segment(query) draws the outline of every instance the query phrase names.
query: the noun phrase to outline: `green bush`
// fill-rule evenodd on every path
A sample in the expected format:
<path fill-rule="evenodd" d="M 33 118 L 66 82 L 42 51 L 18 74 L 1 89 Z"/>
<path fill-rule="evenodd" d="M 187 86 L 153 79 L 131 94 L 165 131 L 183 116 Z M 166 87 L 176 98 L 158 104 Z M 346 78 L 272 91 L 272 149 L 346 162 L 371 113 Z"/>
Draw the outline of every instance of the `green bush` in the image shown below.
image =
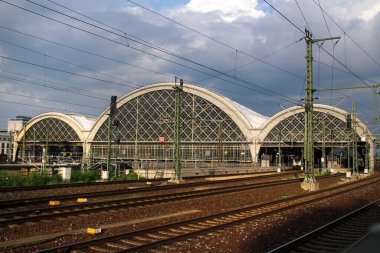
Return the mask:
<path fill-rule="evenodd" d="M 100 176 L 98 171 L 96 170 L 88 170 L 83 172 L 79 170 L 73 170 L 71 174 L 71 182 L 92 182 L 97 180 L 100 179 Z"/>
<path fill-rule="evenodd" d="M 137 173 L 131 172 L 130 173 L 121 175 L 119 179 L 122 180 L 138 180 L 139 178 Z"/>
<path fill-rule="evenodd" d="M 62 183 L 62 177 L 59 175 L 50 176 L 47 172 L 31 172 L 27 175 L 19 174 L 21 173 L 16 173 L 0 172 L 0 186 L 2 187 L 19 186 L 39 186 L 51 184 L 57 184 Z"/>
<path fill-rule="evenodd" d="M 332 175 L 331 170 L 327 170 L 325 171 L 324 171 L 323 175 L 326 176 L 331 176 Z"/>

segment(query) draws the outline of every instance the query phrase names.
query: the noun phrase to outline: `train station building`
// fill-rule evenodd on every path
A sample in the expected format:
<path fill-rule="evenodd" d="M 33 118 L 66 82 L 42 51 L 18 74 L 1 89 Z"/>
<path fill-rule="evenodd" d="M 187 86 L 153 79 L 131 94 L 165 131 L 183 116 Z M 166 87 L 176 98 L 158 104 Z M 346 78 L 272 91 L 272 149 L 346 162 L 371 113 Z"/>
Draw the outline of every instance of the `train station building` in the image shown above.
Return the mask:
<path fill-rule="evenodd" d="M 184 84 L 183 89 L 181 107 L 181 144 L 182 166 L 191 168 L 208 167 L 220 164 L 235 166 L 279 166 L 283 167 L 302 166 L 304 142 L 304 107 L 297 106 L 286 109 L 270 117 L 262 115 L 218 93 L 194 85 Z M 173 159 L 173 153 L 175 94 L 172 83 L 159 83 L 137 89 L 117 99 L 117 108 L 112 126 L 112 159 L 124 161 L 149 161 L 170 166 Z M 14 156 L 31 163 L 39 163 L 48 158 L 58 162 L 70 159 L 87 164 L 94 164 L 107 160 L 108 148 L 108 122 L 109 108 L 97 118 L 51 112 L 38 115 L 32 119 L 15 135 Z M 365 124 L 358 119 L 352 124 L 353 129 L 347 126 L 349 112 L 327 105 L 315 104 L 314 109 L 315 168 L 352 168 L 352 148 L 356 144 L 360 167 L 374 169 L 374 138 Z"/>

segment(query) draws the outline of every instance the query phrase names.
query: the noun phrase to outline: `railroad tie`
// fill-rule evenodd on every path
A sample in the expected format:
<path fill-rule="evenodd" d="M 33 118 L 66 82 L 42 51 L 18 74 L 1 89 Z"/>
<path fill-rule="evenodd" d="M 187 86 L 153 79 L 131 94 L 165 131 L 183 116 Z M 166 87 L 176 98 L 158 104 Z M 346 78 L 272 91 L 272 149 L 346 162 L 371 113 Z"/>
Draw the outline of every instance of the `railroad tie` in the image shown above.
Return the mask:
<path fill-rule="evenodd" d="M 157 233 L 161 234 L 165 236 L 176 236 L 179 234 L 177 233 L 172 233 L 168 231 L 158 231 Z"/>
<path fill-rule="evenodd" d="M 122 249 L 124 250 L 130 248 L 130 247 L 124 245 L 118 244 L 111 242 L 105 244 L 107 245 L 107 246 L 111 248 Z"/>
<path fill-rule="evenodd" d="M 119 241 L 121 242 L 128 245 L 135 246 L 139 246 L 143 244 L 143 243 L 138 242 L 126 239 L 123 239 Z"/>
<path fill-rule="evenodd" d="M 135 239 L 141 241 L 145 241 L 152 242 L 157 241 L 155 239 L 151 238 L 147 237 L 149 238 L 140 236 L 136 236 L 132 239 Z"/>
<path fill-rule="evenodd" d="M 165 239 L 169 237 L 165 236 L 161 236 L 157 234 L 154 234 L 151 233 L 144 235 L 155 239 Z"/>
<path fill-rule="evenodd" d="M 91 246 L 90 249 L 98 252 L 110 253 L 114 252 L 114 251 L 110 249 L 106 249 L 96 246 Z"/>
<path fill-rule="evenodd" d="M 178 234 L 182 234 L 186 233 L 186 231 L 175 228 L 172 228 L 169 230 Z"/>
<path fill-rule="evenodd" d="M 181 226 L 180 229 L 187 231 L 196 231 L 200 229 L 198 229 L 184 226 Z"/>

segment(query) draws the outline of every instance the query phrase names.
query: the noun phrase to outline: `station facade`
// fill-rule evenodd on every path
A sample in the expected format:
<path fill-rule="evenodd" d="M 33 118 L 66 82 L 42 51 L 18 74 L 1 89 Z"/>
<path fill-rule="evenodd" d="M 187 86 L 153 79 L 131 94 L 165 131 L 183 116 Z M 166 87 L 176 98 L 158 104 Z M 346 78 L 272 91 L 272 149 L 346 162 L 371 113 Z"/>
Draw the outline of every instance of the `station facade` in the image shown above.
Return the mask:
<path fill-rule="evenodd" d="M 207 167 L 215 163 L 222 164 L 246 166 L 301 166 L 303 157 L 304 133 L 304 108 L 300 106 L 291 107 L 269 118 L 215 92 L 196 86 L 185 84 L 183 88 L 181 107 L 181 143 L 182 167 Z M 173 83 L 161 83 L 149 85 L 131 92 L 117 100 L 117 108 L 112 125 L 112 159 L 124 161 L 151 161 L 159 163 L 170 164 L 173 160 L 173 152 L 175 97 Z M 72 159 L 85 164 L 92 164 L 104 161 L 108 153 L 108 128 L 109 108 L 97 118 L 71 114 L 45 113 L 32 118 L 15 137 L 14 157 L 18 157 L 30 162 L 45 162 L 49 159 L 57 162 Z M 353 139 L 357 143 L 359 159 L 363 167 L 365 162 L 370 169 L 374 169 L 374 138 L 365 125 L 359 119 L 355 120 L 354 130 L 347 129 L 347 117 L 349 113 L 334 107 L 316 104 L 314 108 L 315 164 L 317 168 L 326 167 L 350 167 Z"/>

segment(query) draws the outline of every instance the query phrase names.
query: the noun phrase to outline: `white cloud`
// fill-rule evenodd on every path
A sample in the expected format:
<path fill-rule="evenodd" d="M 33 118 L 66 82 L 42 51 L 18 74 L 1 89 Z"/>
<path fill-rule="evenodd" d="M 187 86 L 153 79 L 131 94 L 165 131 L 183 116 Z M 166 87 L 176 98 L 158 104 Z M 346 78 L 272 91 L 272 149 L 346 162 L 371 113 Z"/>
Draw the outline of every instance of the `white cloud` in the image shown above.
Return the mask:
<path fill-rule="evenodd" d="M 367 22 L 371 20 L 374 17 L 380 12 L 380 3 L 379 3 L 375 5 L 370 7 L 370 8 L 362 12 L 359 17 L 365 21 Z"/>
<path fill-rule="evenodd" d="M 257 5 L 257 0 L 241 0 L 229 1 L 207 0 L 192 0 L 185 6 L 190 10 L 196 12 L 207 13 L 217 11 L 215 12 L 220 12 L 222 19 L 226 22 L 231 22 L 235 21 L 241 17 L 247 16 L 256 18 L 264 16 L 264 12 L 259 10 L 255 9 Z"/>

